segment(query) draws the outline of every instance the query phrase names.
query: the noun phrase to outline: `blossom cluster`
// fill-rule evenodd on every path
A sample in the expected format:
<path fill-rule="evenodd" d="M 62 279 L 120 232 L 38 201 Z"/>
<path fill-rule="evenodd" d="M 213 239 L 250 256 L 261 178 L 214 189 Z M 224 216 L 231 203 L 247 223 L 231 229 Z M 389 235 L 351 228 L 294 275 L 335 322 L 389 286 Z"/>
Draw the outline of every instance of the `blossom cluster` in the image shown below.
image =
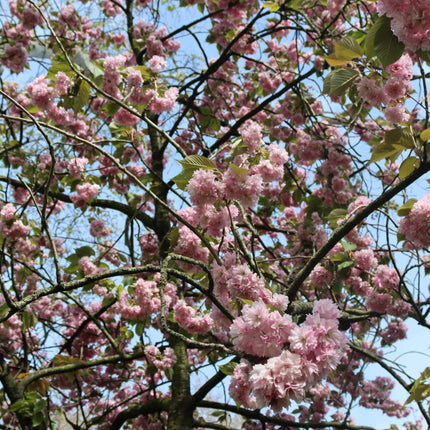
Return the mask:
<path fill-rule="evenodd" d="M 283 407 L 288 407 L 291 401 L 301 401 L 309 389 L 337 367 L 343 356 L 347 341 L 346 335 L 338 329 L 338 320 L 340 312 L 335 304 L 327 299 L 315 301 L 312 314 L 307 316 L 305 322 L 300 326 L 293 322 L 290 316 L 281 314 L 277 311 L 270 312 L 262 302 L 256 302 L 243 308 L 241 317 L 237 318 L 232 325 L 230 332 L 236 346 L 249 354 L 260 357 L 270 357 L 262 363 L 253 365 L 243 360 L 240 366 L 236 367 L 230 386 L 230 394 L 237 400 L 241 400 L 253 394 L 255 399 L 247 400 L 245 404 L 259 408 L 270 406 L 279 413 Z"/>
<path fill-rule="evenodd" d="M 430 50 L 430 30 L 428 26 L 430 19 L 430 4 L 425 0 L 415 0 L 410 2 L 406 2 L 401 0 L 380 0 L 377 5 L 379 14 L 385 14 L 392 18 L 391 27 L 395 35 L 405 44 L 414 51 L 419 50 L 425 51 Z"/>

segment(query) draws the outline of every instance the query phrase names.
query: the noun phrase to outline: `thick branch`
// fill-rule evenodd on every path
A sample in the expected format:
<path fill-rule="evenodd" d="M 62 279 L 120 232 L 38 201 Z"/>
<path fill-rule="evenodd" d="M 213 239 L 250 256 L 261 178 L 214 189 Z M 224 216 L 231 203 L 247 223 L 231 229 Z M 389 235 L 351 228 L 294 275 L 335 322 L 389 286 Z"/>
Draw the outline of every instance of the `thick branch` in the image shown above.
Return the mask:
<path fill-rule="evenodd" d="M 257 410 L 250 410 L 232 405 L 228 404 L 202 400 L 198 406 L 200 407 L 227 411 L 241 415 L 247 418 L 258 420 L 265 423 L 271 423 L 283 426 L 288 426 L 294 428 L 310 429 L 315 428 L 335 428 L 353 430 L 375 430 L 375 428 L 366 426 L 356 426 L 338 422 L 314 422 L 300 423 L 279 418 L 267 416 L 262 414 Z"/>
<path fill-rule="evenodd" d="M 294 279 L 288 292 L 288 296 L 291 302 L 295 297 L 303 283 L 315 267 L 329 252 L 342 239 L 372 213 L 381 207 L 395 196 L 414 182 L 430 170 L 430 162 L 422 162 L 419 168 L 413 172 L 403 180 L 380 196 L 359 212 L 350 220 L 343 223 L 335 230 L 329 239 L 310 259 Z"/>

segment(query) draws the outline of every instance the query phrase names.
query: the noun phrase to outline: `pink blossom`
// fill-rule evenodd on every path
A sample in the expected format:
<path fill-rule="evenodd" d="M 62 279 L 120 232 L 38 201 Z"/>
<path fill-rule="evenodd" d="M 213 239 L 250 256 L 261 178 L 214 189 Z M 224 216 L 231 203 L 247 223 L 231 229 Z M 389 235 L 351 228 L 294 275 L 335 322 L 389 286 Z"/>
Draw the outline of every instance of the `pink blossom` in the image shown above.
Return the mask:
<path fill-rule="evenodd" d="M 430 20 L 430 6 L 426 0 L 416 0 L 406 3 L 399 0 L 380 0 L 378 6 L 382 8 L 388 16 L 392 18 L 391 27 L 395 35 L 410 48 L 415 51 L 419 49 L 426 51 L 430 49 L 429 34 L 429 29 L 427 24 Z"/>
<path fill-rule="evenodd" d="M 77 158 L 72 158 L 69 163 L 68 168 L 69 173 L 75 178 L 79 178 L 84 170 L 85 166 L 88 162 L 88 159 L 85 157 L 81 157 Z"/>
<path fill-rule="evenodd" d="M 390 295 L 385 293 L 379 293 L 375 291 L 371 291 L 368 296 L 366 303 L 366 307 L 373 311 L 381 313 L 386 313 L 390 306 L 392 299 Z"/>
<path fill-rule="evenodd" d="M 278 311 L 269 312 L 267 306 L 261 301 L 252 303 L 252 307 L 246 304 L 242 310 L 242 316 L 234 320 L 230 330 L 230 334 L 233 339 L 233 343 L 238 350 L 242 350 L 249 354 L 261 357 L 271 357 L 279 355 L 282 351 L 294 326 L 291 317 L 286 314 L 282 316 Z"/>
<path fill-rule="evenodd" d="M 250 395 L 252 389 L 252 385 L 250 381 L 250 374 L 252 367 L 250 363 L 246 360 L 242 359 L 239 364 L 235 367 L 234 372 L 232 376 L 231 381 L 229 388 L 229 393 L 232 398 L 239 402 L 246 407 L 254 410 L 257 406 L 255 397 Z"/>
<path fill-rule="evenodd" d="M 55 87 L 59 95 L 66 95 L 70 89 L 73 85 L 73 83 L 69 77 L 63 72 L 58 72 L 56 75 Z"/>
<path fill-rule="evenodd" d="M 373 281 L 375 286 L 379 290 L 384 290 L 391 291 L 397 289 L 399 286 L 400 280 L 398 274 L 396 270 L 385 265 L 379 265 L 375 273 Z"/>
<path fill-rule="evenodd" d="M 310 282 L 314 285 L 318 287 L 326 287 L 332 283 L 333 279 L 333 273 L 329 271 L 325 268 L 322 266 L 318 264 L 312 271 L 309 277 Z"/>
<path fill-rule="evenodd" d="M 77 194 L 71 195 L 70 198 L 73 203 L 74 203 L 76 207 L 81 207 L 85 206 L 86 202 L 93 199 L 99 194 L 100 186 L 96 184 L 85 183 L 82 185 L 77 185 Z"/>
<path fill-rule="evenodd" d="M 62 8 L 58 15 L 59 21 L 64 24 L 66 24 L 71 27 L 69 28 L 76 29 L 77 29 L 79 25 L 79 18 L 73 5 L 69 4 Z"/>
<path fill-rule="evenodd" d="M 385 115 L 387 119 L 388 120 L 393 123 L 407 123 L 409 120 L 410 116 L 406 111 L 405 107 L 403 105 L 397 104 L 396 105 L 387 107 L 385 110 Z"/>
<path fill-rule="evenodd" d="M 149 63 L 151 70 L 154 73 L 158 73 L 166 67 L 166 61 L 164 57 L 163 56 L 155 55 L 151 58 L 150 57 Z"/>
<path fill-rule="evenodd" d="M 135 125 L 140 121 L 139 117 L 133 114 L 128 110 L 123 108 L 124 107 L 120 107 L 118 111 L 115 113 L 114 117 L 114 121 L 119 125 L 130 127 L 134 126 Z"/>
<path fill-rule="evenodd" d="M 402 79 L 393 77 L 388 80 L 383 87 L 385 92 L 389 96 L 391 100 L 396 100 L 405 96 L 413 90 L 412 86 L 409 82 Z"/>
<path fill-rule="evenodd" d="M 305 394 L 305 388 L 306 384 L 302 375 L 303 364 L 299 355 L 284 350 L 279 356 L 270 358 L 265 364 L 258 364 L 253 367 L 250 376 L 250 380 L 257 403 L 257 408 L 262 408 L 271 405 L 275 412 L 280 412 L 283 407 L 288 407 L 291 400 L 297 401 L 301 401 Z"/>
<path fill-rule="evenodd" d="M 245 207 L 253 207 L 256 205 L 262 189 L 262 179 L 259 174 L 253 175 L 246 174 L 240 175 L 230 168 L 229 167 L 223 176 L 223 191 L 224 195 L 227 200 L 237 200 Z"/>
<path fill-rule="evenodd" d="M 165 92 L 164 97 L 155 97 L 152 102 L 150 106 L 150 110 L 155 113 L 159 113 L 171 111 L 175 107 L 176 101 L 178 94 L 178 88 L 172 87 Z"/>
<path fill-rule="evenodd" d="M 56 93 L 54 89 L 48 86 L 48 81 L 45 77 L 45 75 L 41 75 L 28 85 L 28 93 L 33 104 L 43 110 L 46 110 L 53 104 Z"/>
<path fill-rule="evenodd" d="M 399 233 L 404 235 L 408 241 L 418 248 L 424 248 L 430 246 L 430 194 L 428 194 L 414 204 L 409 214 L 399 221 Z"/>
<path fill-rule="evenodd" d="M 371 200 L 367 197 L 363 196 L 359 196 L 355 201 L 348 206 L 348 213 L 353 213 L 355 214 L 358 210 L 362 210 L 364 207 L 368 206 L 371 202 Z"/>
<path fill-rule="evenodd" d="M 22 14 L 22 23 L 23 27 L 27 30 L 33 30 L 37 25 L 41 25 L 43 23 L 43 19 L 41 15 L 33 6 L 29 5 L 23 9 Z"/>
<path fill-rule="evenodd" d="M 406 338 L 407 328 L 403 321 L 400 319 L 390 321 L 386 329 L 381 330 L 380 334 L 386 344 L 390 345 L 399 340 Z"/>
<path fill-rule="evenodd" d="M 96 220 L 91 221 L 90 230 L 90 234 L 94 237 L 104 237 L 109 235 L 110 231 L 108 227 L 106 227 L 104 220 L 100 219 Z"/>
<path fill-rule="evenodd" d="M 172 367 L 176 361 L 176 356 L 173 349 L 169 347 L 165 348 L 162 353 L 156 346 L 149 345 L 145 347 L 145 351 L 146 357 L 149 363 L 153 364 L 157 369 L 161 370 L 165 370 Z"/>
<path fill-rule="evenodd" d="M 26 51 L 21 43 L 17 43 L 13 45 L 7 43 L 4 47 L 4 55 L 1 61 L 3 65 L 7 67 L 12 71 L 16 73 L 20 73 L 26 65 L 28 56 Z"/>
<path fill-rule="evenodd" d="M 375 255 L 374 251 L 371 249 L 362 249 L 364 250 L 355 251 L 353 255 L 356 265 L 361 269 L 367 271 L 369 271 L 374 268 L 378 264 L 378 260 Z"/>
<path fill-rule="evenodd" d="M 101 273 L 103 273 L 107 269 L 98 267 L 92 262 L 88 256 L 83 256 L 79 261 L 79 265 L 85 276 L 90 275 Z"/>
<path fill-rule="evenodd" d="M 220 197 L 221 185 L 219 181 L 217 181 L 217 177 L 212 170 L 202 169 L 197 169 L 194 173 L 188 184 L 187 189 L 192 203 L 199 206 L 207 203 L 212 204 Z"/>
<path fill-rule="evenodd" d="M 205 333 L 211 330 L 213 326 L 213 322 L 209 314 L 204 315 L 206 316 L 200 317 L 196 316 L 196 312 L 194 308 L 190 306 L 188 306 L 184 300 L 179 300 L 174 307 L 174 315 L 175 319 L 179 326 L 183 328 L 188 332 L 194 334 L 200 334 Z"/>
<path fill-rule="evenodd" d="M 243 141 L 249 148 L 251 153 L 253 152 L 263 143 L 262 138 L 262 132 L 261 134 L 262 127 L 256 122 L 251 120 L 247 120 L 240 130 L 242 135 Z"/>
<path fill-rule="evenodd" d="M 16 209 L 11 203 L 7 203 L 1 210 L 0 213 L 2 222 L 3 221 L 8 221 L 14 218 L 16 214 Z"/>

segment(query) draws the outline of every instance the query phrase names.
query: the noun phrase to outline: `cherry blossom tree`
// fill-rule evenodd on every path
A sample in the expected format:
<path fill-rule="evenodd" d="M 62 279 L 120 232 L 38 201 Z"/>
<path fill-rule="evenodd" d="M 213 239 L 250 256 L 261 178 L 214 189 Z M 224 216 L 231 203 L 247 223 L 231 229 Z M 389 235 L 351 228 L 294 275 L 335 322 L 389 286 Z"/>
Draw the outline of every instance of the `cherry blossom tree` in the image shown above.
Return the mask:
<path fill-rule="evenodd" d="M 101 0 L 59 1 L 11 0 L 2 6 L 0 58 L 1 64 L 0 236 L 1 250 L 0 338 L 1 428 L 8 429 L 264 429 L 373 429 L 360 421 L 366 410 L 379 410 L 393 430 L 401 421 L 411 430 L 429 426 L 430 369 L 424 363 L 416 376 L 389 359 L 389 354 L 415 324 L 429 329 L 430 303 L 424 277 L 430 269 L 430 196 L 427 192 L 429 120 L 430 5 L 427 0 L 232 0 Z M 406 392 L 403 401 L 392 395 L 395 384 Z M 369 364 L 380 369 L 377 377 L 368 374 Z"/>

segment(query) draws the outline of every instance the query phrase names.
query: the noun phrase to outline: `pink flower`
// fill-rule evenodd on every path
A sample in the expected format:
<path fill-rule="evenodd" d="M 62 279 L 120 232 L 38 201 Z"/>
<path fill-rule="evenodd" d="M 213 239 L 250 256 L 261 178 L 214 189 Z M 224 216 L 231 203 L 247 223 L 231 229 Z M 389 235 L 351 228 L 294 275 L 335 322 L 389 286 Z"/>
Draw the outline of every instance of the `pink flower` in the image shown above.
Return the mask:
<path fill-rule="evenodd" d="M 164 57 L 163 56 L 155 55 L 151 58 L 150 57 L 149 63 L 151 70 L 154 73 L 158 73 L 166 67 L 166 61 Z"/>
<path fill-rule="evenodd" d="M 390 295 L 385 293 L 381 294 L 375 291 L 371 291 L 366 301 L 366 307 L 373 311 L 381 313 L 386 313 L 390 306 L 392 299 Z"/>
<path fill-rule="evenodd" d="M 155 113 L 159 113 L 171 111 L 175 106 L 178 93 L 178 88 L 172 87 L 165 92 L 164 97 L 155 97 L 150 106 L 150 110 Z"/>
<path fill-rule="evenodd" d="M 71 175 L 76 178 L 79 178 L 84 170 L 85 166 L 88 162 L 88 159 L 85 157 L 81 157 L 79 158 L 75 158 L 71 159 L 68 166 L 68 170 Z"/>
<path fill-rule="evenodd" d="M 251 153 L 258 147 L 263 143 L 262 138 L 262 132 L 261 134 L 262 127 L 256 122 L 251 120 L 247 120 L 240 130 L 242 135 L 243 141 L 249 148 Z"/>
<path fill-rule="evenodd" d="M 229 331 L 236 349 L 245 351 L 249 354 L 261 357 L 272 357 L 280 354 L 288 340 L 289 335 L 295 326 L 290 316 L 286 314 L 282 316 L 278 311 L 269 312 L 268 308 L 264 302 L 254 302 L 252 306 L 245 305 L 242 311 L 242 316 L 234 320 Z"/>
<path fill-rule="evenodd" d="M 365 249 L 354 252 L 353 257 L 354 255 L 354 260 L 357 266 L 361 269 L 367 271 L 369 271 L 374 268 L 378 264 L 378 260 L 375 256 L 374 251 L 371 249 Z"/>
<path fill-rule="evenodd" d="M 140 118 L 122 107 L 120 107 L 118 111 L 115 113 L 114 117 L 114 121 L 119 125 L 130 127 L 131 127 L 137 124 L 140 120 Z"/>
<path fill-rule="evenodd" d="M 16 73 L 20 73 L 24 68 L 27 63 L 27 57 L 28 59 L 27 53 L 21 43 L 16 43 L 15 45 L 5 44 L 4 49 L 4 56 L 2 59 L 2 64 L 7 67 L 12 71 Z"/>
<path fill-rule="evenodd" d="M 99 194 L 100 186 L 96 184 L 85 183 L 82 185 L 77 185 L 77 194 L 75 194 L 70 196 L 71 201 L 75 204 L 76 207 L 81 207 L 85 206 L 86 202 L 93 199 Z"/>
<path fill-rule="evenodd" d="M 59 13 L 58 16 L 60 22 L 69 26 L 73 29 L 77 29 L 79 25 L 79 18 L 73 5 L 69 4 L 69 5 L 64 6 Z"/>
<path fill-rule="evenodd" d="M 7 203 L 1 210 L 0 213 L 2 222 L 3 221 L 8 221 L 14 218 L 16 214 L 16 209 L 11 203 Z"/>
<path fill-rule="evenodd" d="M 375 286 L 379 290 L 384 290 L 391 291 L 397 289 L 399 285 L 400 280 L 398 274 L 396 270 L 385 265 L 378 265 L 373 281 Z"/>
<path fill-rule="evenodd" d="M 55 89 L 48 86 L 48 81 L 45 77 L 45 75 L 41 75 L 28 85 L 28 93 L 33 104 L 43 110 L 47 110 L 54 102 L 56 94 Z"/>
<path fill-rule="evenodd" d="M 212 204 L 219 198 L 221 189 L 221 185 L 219 181 L 217 181 L 217 177 L 213 171 L 204 169 L 197 169 L 194 173 L 188 184 L 187 189 L 192 203 L 199 206 L 207 203 Z"/>
<path fill-rule="evenodd" d="M 213 321 L 210 316 L 210 314 L 206 314 L 205 316 L 201 317 L 196 316 L 196 312 L 194 308 L 190 306 L 188 306 L 184 300 L 179 300 L 174 307 L 174 315 L 175 319 L 179 326 L 186 330 L 188 332 L 194 334 L 200 334 L 205 333 L 209 331 L 213 328 Z"/>
<path fill-rule="evenodd" d="M 430 246 L 430 194 L 428 194 L 414 204 L 409 214 L 399 221 L 399 233 L 404 235 L 408 241 L 418 248 L 424 248 Z"/>
<path fill-rule="evenodd" d="M 105 225 L 105 224 L 104 220 L 98 219 L 99 220 L 95 220 L 91 221 L 90 230 L 90 234 L 94 237 L 104 237 L 109 235 L 110 234 L 110 230 Z"/>
<path fill-rule="evenodd" d="M 402 320 L 398 319 L 396 320 L 390 321 L 386 329 L 382 330 L 380 334 L 386 344 L 390 345 L 399 340 L 406 338 L 407 327 Z"/>
<path fill-rule="evenodd" d="M 56 80 L 55 84 L 58 94 L 62 95 L 66 95 L 71 87 L 73 86 L 73 83 L 69 77 L 63 72 L 58 72 L 56 75 Z"/>
<path fill-rule="evenodd" d="M 163 352 L 162 352 L 156 347 L 152 345 L 145 346 L 146 359 L 158 369 L 161 370 L 165 370 L 172 367 L 176 361 L 176 356 L 173 349 L 169 347 L 165 348 Z"/>
<path fill-rule="evenodd" d="M 261 176 L 259 174 L 253 175 L 246 174 L 240 175 L 231 169 L 230 167 L 223 175 L 223 189 L 224 197 L 228 200 L 238 200 L 245 208 L 254 207 L 257 203 L 263 187 Z"/>
<path fill-rule="evenodd" d="M 393 123 L 405 123 L 409 121 L 410 115 L 406 113 L 405 107 L 404 106 L 400 104 L 395 104 L 397 105 L 387 107 L 385 110 L 385 115 L 387 119 L 388 120 Z"/>

